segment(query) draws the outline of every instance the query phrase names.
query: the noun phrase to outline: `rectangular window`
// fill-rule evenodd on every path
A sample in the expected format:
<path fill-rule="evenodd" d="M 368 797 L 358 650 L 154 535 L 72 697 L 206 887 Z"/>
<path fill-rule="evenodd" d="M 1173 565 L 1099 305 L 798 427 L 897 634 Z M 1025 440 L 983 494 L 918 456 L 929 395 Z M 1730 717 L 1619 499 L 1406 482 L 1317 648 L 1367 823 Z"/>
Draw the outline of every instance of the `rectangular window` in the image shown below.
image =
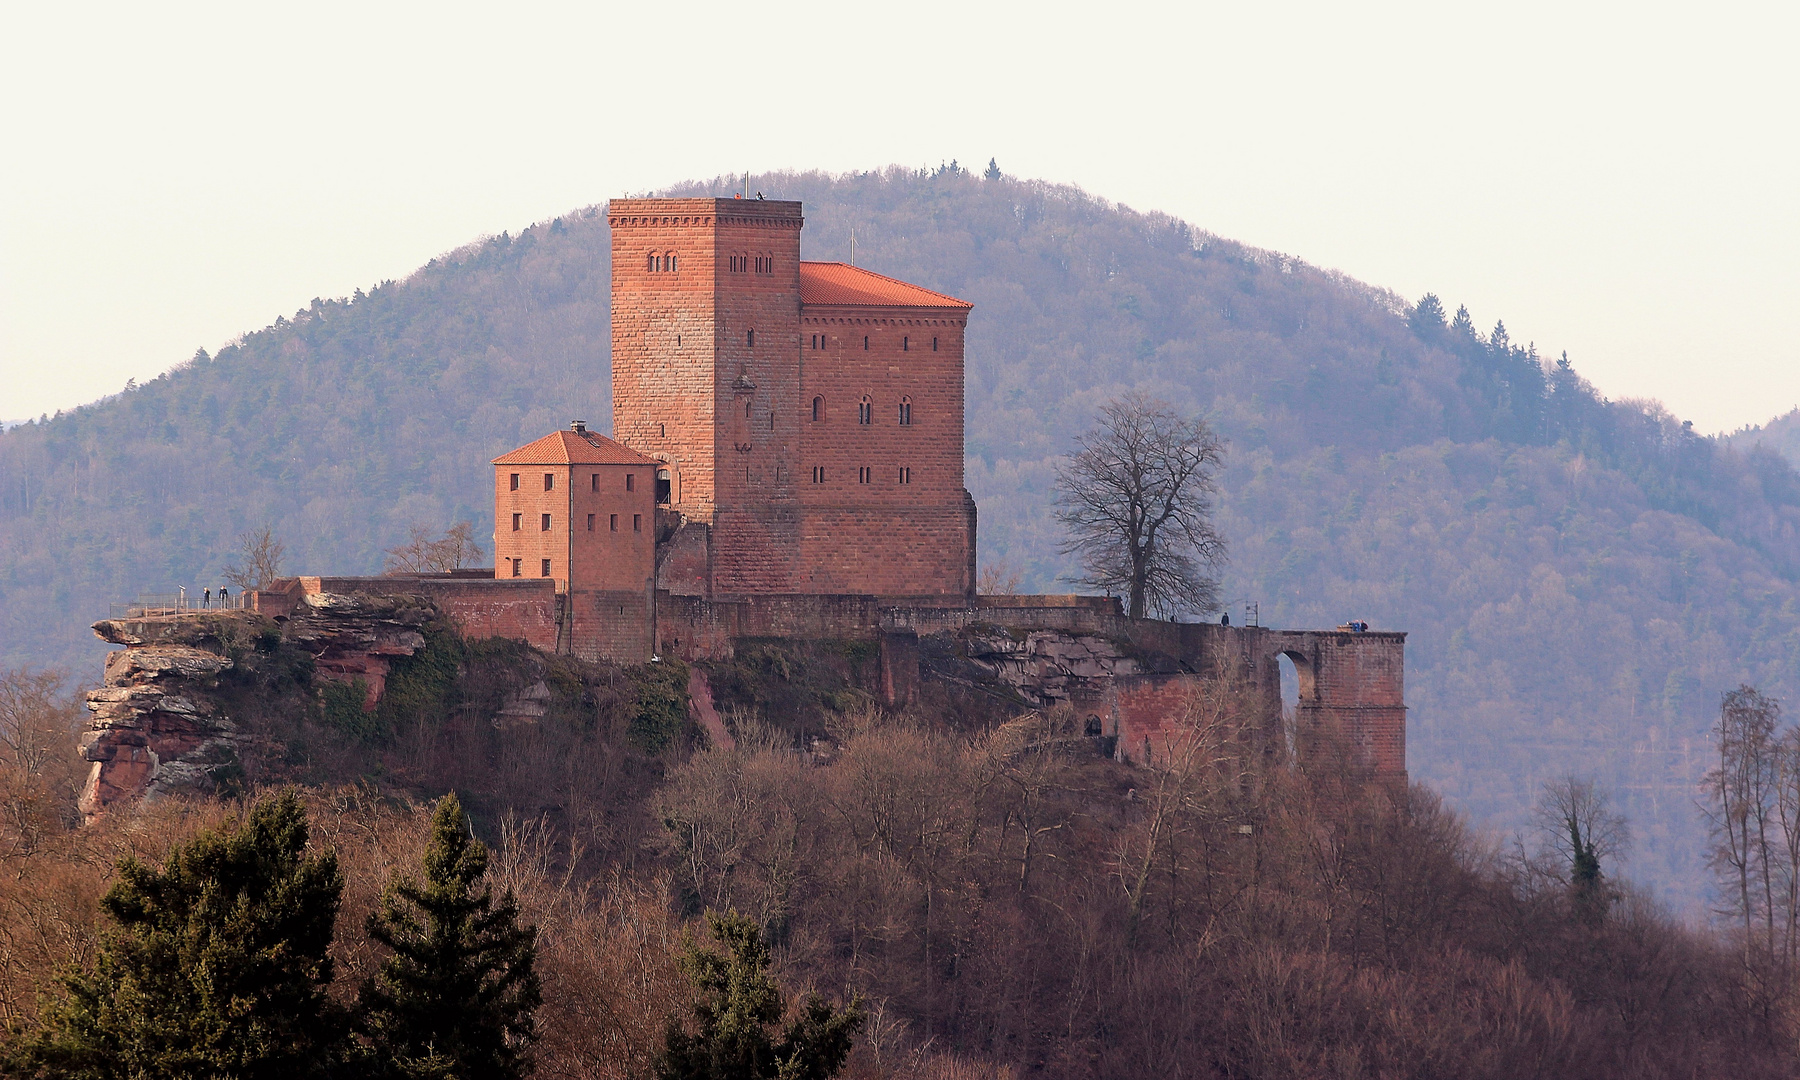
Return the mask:
<path fill-rule="evenodd" d="M 903 336 L 903 352 L 909 351 L 909 336 Z"/>
<path fill-rule="evenodd" d="M 547 532 L 551 530 L 551 516 L 548 512 L 541 515 L 541 527 L 540 531 Z"/>
<path fill-rule="evenodd" d="M 550 491 L 554 490 L 554 473 L 545 473 L 543 491 Z"/>
<path fill-rule="evenodd" d="M 544 557 L 541 561 L 541 571 L 540 576 L 547 578 L 551 576 L 551 559 Z"/>
<path fill-rule="evenodd" d="M 867 484 L 871 482 L 872 474 L 872 467 L 859 467 L 859 483 L 863 484 Z"/>
<path fill-rule="evenodd" d="M 934 336 L 932 346 L 933 351 L 938 351 L 938 338 Z"/>
<path fill-rule="evenodd" d="M 825 482 L 825 468 L 822 466 L 814 466 L 812 469 L 812 482 L 816 484 L 821 484 Z"/>
<path fill-rule="evenodd" d="M 591 491 L 597 492 L 599 489 L 598 478 L 599 480 L 599 474 L 591 474 Z"/>
<path fill-rule="evenodd" d="M 910 484 L 911 477 L 910 474 L 910 467 L 902 467 L 898 471 L 900 484 Z"/>
<path fill-rule="evenodd" d="M 619 527 L 619 517 L 616 513 L 609 515 L 609 531 L 617 532 Z"/>
<path fill-rule="evenodd" d="M 515 473 L 510 475 L 510 490 L 517 491 L 520 486 L 520 474 Z"/>
<path fill-rule="evenodd" d="M 594 531 L 595 529 L 596 515 L 591 513 L 586 515 L 586 531 Z"/>
<path fill-rule="evenodd" d="M 516 578 L 522 576 L 522 558 L 514 558 L 509 560 L 511 564 L 511 576 Z"/>
<path fill-rule="evenodd" d="M 625 491 L 630 492 L 635 490 L 635 474 L 628 474 L 625 477 Z"/>
<path fill-rule="evenodd" d="M 642 514 L 633 514 L 633 524 L 634 532 L 641 532 Z"/>
<path fill-rule="evenodd" d="M 522 527 L 522 513 L 514 513 L 512 516 L 512 531 L 520 531 Z"/>

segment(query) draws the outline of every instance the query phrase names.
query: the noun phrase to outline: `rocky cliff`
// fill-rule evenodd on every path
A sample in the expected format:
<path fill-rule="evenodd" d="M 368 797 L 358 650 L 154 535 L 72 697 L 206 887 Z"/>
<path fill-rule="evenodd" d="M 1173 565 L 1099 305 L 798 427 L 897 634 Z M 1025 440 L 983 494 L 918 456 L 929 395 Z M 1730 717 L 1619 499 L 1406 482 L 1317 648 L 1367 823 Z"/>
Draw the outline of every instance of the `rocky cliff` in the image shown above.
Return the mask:
<path fill-rule="evenodd" d="M 185 788 L 210 788 L 234 769 L 245 733 L 242 715 L 273 682 L 285 677 L 310 687 L 317 681 L 364 685 L 363 709 L 375 708 L 395 659 L 413 655 L 426 641 L 419 630 L 438 613 L 428 598 L 413 595 L 351 596 L 320 594 L 307 597 L 288 615 L 274 620 L 249 611 L 152 615 L 95 622 L 93 630 L 102 640 L 124 647 L 107 655 L 103 687 L 88 694 L 89 720 L 81 738 L 82 754 L 91 765 L 80 803 L 83 814 L 94 817 L 116 803 Z"/>

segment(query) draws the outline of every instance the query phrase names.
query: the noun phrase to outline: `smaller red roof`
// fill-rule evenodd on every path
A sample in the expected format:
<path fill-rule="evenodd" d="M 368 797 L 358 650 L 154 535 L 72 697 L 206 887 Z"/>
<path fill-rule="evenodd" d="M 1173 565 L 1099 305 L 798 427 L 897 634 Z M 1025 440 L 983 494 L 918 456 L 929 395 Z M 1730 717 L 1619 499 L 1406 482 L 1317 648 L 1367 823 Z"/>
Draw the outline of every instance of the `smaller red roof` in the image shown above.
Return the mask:
<path fill-rule="evenodd" d="M 561 430 L 493 459 L 493 465 L 603 464 L 657 466 L 656 460 L 606 437 L 591 431 Z"/>
<path fill-rule="evenodd" d="M 886 306 L 969 309 L 974 305 L 953 297 L 839 262 L 804 262 L 800 263 L 800 282 L 801 300 L 804 305 L 845 306 Z"/>

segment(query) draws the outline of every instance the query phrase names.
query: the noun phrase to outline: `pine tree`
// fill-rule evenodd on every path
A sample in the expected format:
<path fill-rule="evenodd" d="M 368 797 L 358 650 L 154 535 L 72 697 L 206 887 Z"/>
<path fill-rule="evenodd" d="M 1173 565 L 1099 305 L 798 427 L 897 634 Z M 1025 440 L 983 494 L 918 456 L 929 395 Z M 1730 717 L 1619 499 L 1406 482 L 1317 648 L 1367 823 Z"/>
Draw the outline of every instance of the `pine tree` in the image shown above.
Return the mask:
<path fill-rule="evenodd" d="M 49 1009 L 42 1029 L 8 1048 L 7 1074 L 91 1078 L 288 1078 L 321 1075 L 342 1058 L 347 1027 L 325 994 L 333 969 L 328 954 L 344 881 L 333 852 L 307 856 L 308 822 L 298 798 L 290 792 L 258 803 L 240 824 L 207 831 L 174 850 L 160 870 L 129 858 L 119 864 L 119 880 L 101 901 L 103 911 L 117 926 L 106 936 L 94 971 L 65 977 L 67 997 Z"/>
<path fill-rule="evenodd" d="M 693 1008 L 699 1031 L 691 1036 L 673 1019 L 666 1034 L 665 1050 L 657 1062 L 657 1080 L 827 1080 L 841 1069 L 864 1018 L 856 1001 L 836 1010 L 816 994 L 809 994 L 775 1039 L 773 1032 L 787 1011 L 779 988 L 769 973 L 771 957 L 760 931 L 751 919 L 733 912 L 707 914 L 711 936 L 727 950 L 722 954 L 689 941 L 680 963 L 701 998 Z"/>
<path fill-rule="evenodd" d="M 996 159 L 992 157 L 984 173 L 984 178 L 990 181 L 999 180 L 1002 175 L 997 165 Z"/>
<path fill-rule="evenodd" d="M 360 995 L 361 1017 L 376 1056 L 396 1074 L 414 1080 L 433 1077 L 503 1080 L 528 1074 L 536 1035 L 534 1015 L 542 996 L 536 969 L 536 928 L 520 924 L 518 906 L 510 891 L 497 900 L 484 880 L 488 866 L 487 847 L 471 836 L 468 820 L 454 794 L 439 801 L 432 818 L 430 842 L 423 860 L 424 882 L 400 876 L 390 883 L 367 928 L 371 938 L 393 951 L 376 978 L 365 984 Z"/>
<path fill-rule="evenodd" d="M 1409 326 L 1415 335 L 1428 340 L 1433 340 L 1442 335 L 1446 327 L 1446 319 L 1443 307 L 1438 297 L 1431 293 L 1426 293 L 1408 315 Z"/>

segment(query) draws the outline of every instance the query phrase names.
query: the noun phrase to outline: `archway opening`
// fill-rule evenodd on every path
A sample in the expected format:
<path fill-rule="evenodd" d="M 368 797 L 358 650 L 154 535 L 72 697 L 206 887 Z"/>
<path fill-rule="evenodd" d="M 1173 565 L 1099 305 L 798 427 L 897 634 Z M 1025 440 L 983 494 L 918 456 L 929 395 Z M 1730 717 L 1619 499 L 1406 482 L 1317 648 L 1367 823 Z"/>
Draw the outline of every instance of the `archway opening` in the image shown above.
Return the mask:
<path fill-rule="evenodd" d="M 1310 682 L 1306 677 L 1309 673 L 1299 665 L 1306 663 L 1304 656 L 1283 651 L 1277 658 L 1280 679 L 1281 725 L 1286 752 L 1290 761 L 1295 760 L 1297 755 L 1298 727 L 1298 710 L 1302 697 L 1307 695 L 1312 687 L 1303 685 L 1303 681 Z"/>

